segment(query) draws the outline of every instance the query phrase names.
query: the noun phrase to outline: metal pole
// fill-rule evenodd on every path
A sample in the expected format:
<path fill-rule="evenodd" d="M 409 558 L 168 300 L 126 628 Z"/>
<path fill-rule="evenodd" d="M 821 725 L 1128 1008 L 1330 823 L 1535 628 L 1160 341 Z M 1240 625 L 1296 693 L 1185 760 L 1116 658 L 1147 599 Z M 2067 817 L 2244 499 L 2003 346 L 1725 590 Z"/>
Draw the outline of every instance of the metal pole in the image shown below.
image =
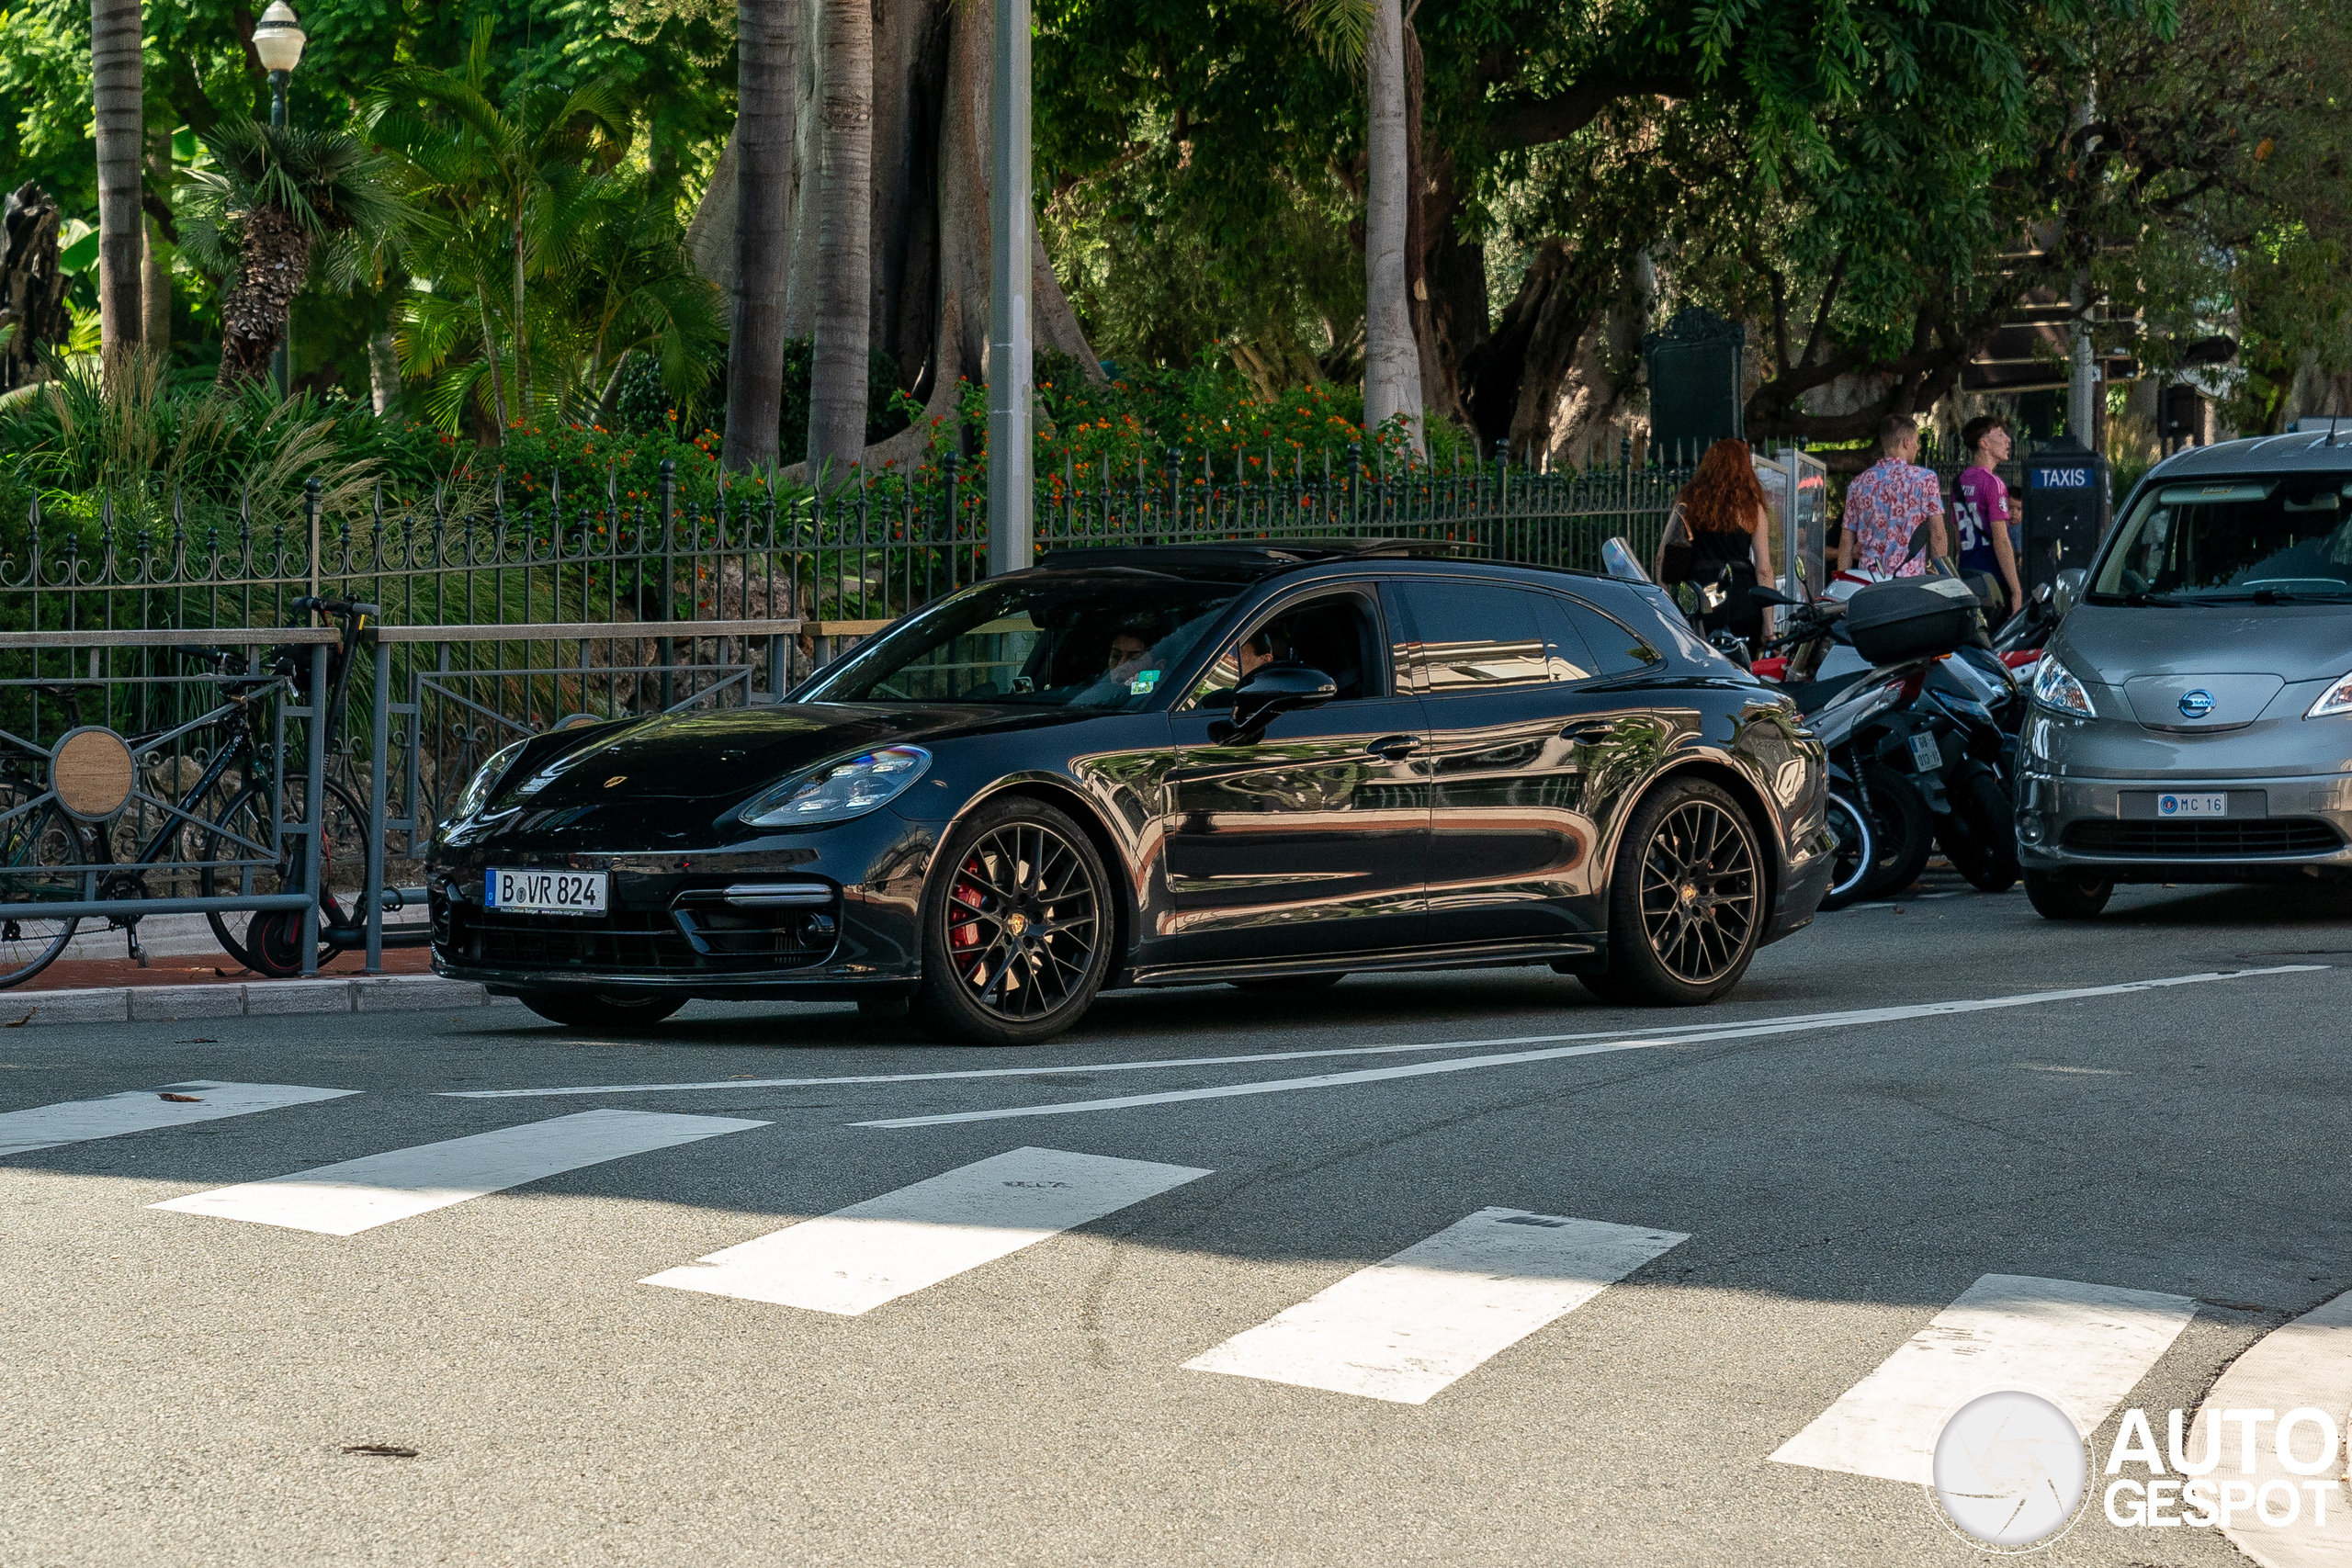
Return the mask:
<path fill-rule="evenodd" d="M 385 838 L 387 833 L 389 771 L 388 753 L 390 736 L 391 684 L 390 645 L 379 642 L 375 649 L 375 679 L 371 705 L 372 713 L 368 837 L 362 898 L 366 923 L 366 970 L 369 974 L 380 973 L 383 927 Z"/>
<path fill-rule="evenodd" d="M 1035 242 L 1032 184 L 1030 0 L 995 0 L 995 56 L 992 90 L 992 158 L 990 189 L 991 278 L 989 372 L 989 570 L 992 576 L 1033 565 L 1034 446 L 1032 425 L 1031 264 Z"/>
<path fill-rule="evenodd" d="M 306 836 L 302 864 L 304 905 L 300 927 L 300 973 L 306 976 L 316 974 L 320 941 L 322 874 L 327 852 L 328 829 L 323 818 L 325 799 L 323 790 L 328 748 L 328 647 L 321 643 L 312 647 L 311 687 L 306 711 L 307 751 L 302 831 Z"/>
<path fill-rule="evenodd" d="M 284 338 L 273 355 L 272 375 L 281 400 L 288 396 L 290 372 L 291 318 L 289 299 L 288 314 Z M 270 123 L 273 129 L 283 130 L 287 124 L 288 83 L 290 73 L 284 71 L 270 71 L 268 76 L 272 96 Z"/>

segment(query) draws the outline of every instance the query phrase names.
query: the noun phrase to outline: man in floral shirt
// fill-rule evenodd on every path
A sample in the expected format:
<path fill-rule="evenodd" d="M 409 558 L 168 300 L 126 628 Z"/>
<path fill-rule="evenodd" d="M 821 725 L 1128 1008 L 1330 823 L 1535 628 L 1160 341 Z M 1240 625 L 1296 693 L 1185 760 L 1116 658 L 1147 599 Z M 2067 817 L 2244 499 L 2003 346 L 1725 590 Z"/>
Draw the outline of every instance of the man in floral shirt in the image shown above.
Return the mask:
<path fill-rule="evenodd" d="M 1849 484 L 1844 502 L 1838 568 L 1891 576 L 1922 575 L 1929 558 L 1949 554 L 1940 487 L 1933 471 L 1912 464 L 1919 445 L 1916 422 L 1908 415 L 1889 415 L 1880 423 L 1881 459 Z M 1929 539 L 1918 554 L 1910 554 L 1912 536 L 1923 521 L 1930 524 Z"/>

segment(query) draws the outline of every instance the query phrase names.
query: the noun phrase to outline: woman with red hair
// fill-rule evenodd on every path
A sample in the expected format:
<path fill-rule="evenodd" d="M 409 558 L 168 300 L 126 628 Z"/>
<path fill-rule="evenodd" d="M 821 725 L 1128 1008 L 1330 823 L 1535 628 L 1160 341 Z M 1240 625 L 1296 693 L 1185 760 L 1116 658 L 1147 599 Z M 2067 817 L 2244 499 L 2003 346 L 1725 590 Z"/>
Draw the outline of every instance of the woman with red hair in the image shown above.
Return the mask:
<path fill-rule="evenodd" d="M 1742 440 L 1724 438 L 1714 443 L 1704 455 L 1695 474 L 1680 491 L 1659 548 L 1657 569 L 1657 581 L 1670 589 L 1686 582 L 1700 588 L 1720 585 L 1725 595 L 1720 606 L 1696 616 L 1704 630 L 1726 627 L 1754 644 L 1770 636 L 1770 612 L 1749 596 L 1749 589 L 1773 581 L 1770 543 L 1770 516 L 1764 491 L 1755 476 L 1749 446 Z"/>

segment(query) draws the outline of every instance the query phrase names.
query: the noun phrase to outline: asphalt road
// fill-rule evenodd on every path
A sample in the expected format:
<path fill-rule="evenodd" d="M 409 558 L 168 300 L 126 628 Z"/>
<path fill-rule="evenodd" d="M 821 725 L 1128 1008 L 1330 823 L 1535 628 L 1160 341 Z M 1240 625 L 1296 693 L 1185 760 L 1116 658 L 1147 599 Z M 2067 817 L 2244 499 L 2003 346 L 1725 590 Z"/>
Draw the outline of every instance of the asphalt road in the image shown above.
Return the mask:
<path fill-rule="evenodd" d="M 103 1099 L 95 1122 L 233 1110 L 243 1090 L 172 1085 L 277 1085 L 353 1091 L 0 1156 L 0 1557 L 9 1562 L 1954 1563 L 1979 1561 L 1912 1483 L 1772 1459 L 1989 1275 L 2120 1288 L 2178 1311 L 2116 1388 L 2091 1449 L 2103 1461 L 2124 1407 L 2188 1410 L 2250 1344 L 2352 1284 L 2346 1027 L 2352 1002 L 2352 894 L 2317 890 L 2124 889 L 2098 924 L 2066 928 L 1945 883 L 1935 897 L 1843 912 L 1765 953 L 1732 1001 L 1697 1014 L 1611 1010 L 1543 969 L 1359 978 L 1303 998 L 1210 988 L 1108 997 L 1080 1032 L 1038 1051 L 947 1050 L 842 1008 L 700 1006 L 642 1037 L 571 1035 L 517 1010 L 49 1028 L 0 1037 L 0 1113 Z M 2241 1560 L 2215 1529 L 2116 1528 L 2094 1496 L 2049 1563 L 2215 1564 Z M 1495 1283 L 1494 1247 L 1567 1248 L 1591 1281 L 1573 1303 Z M 1363 1335 L 1403 1314 L 1405 1359 L 1366 1371 Z M 372 1156 L 423 1149 L 305 1185 L 222 1190 Z M 699 1088 L 484 1098 L 482 1092 L 645 1084 Z M 781 1231 L 790 1239 L 709 1266 L 695 1261 Z M 865 1203 L 869 1210 L 793 1237 L 796 1223 Z M 469 1198 L 507 1173 L 577 1167 Z M 1417 1245 L 1422 1267 L 1359 1272 Z M 1917 1003 L 2002 1000 L 1920 1017 Z M 2256 970 L 2157 988 L 2131 982 Z"/>

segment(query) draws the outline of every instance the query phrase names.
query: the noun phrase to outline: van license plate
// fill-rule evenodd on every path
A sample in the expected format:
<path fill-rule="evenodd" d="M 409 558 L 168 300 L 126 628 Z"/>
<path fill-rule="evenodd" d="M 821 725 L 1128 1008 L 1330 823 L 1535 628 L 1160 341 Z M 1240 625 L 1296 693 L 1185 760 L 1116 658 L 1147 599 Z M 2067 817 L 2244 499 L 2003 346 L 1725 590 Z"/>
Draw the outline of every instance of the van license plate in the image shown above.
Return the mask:
<path fill-rule="evenodd" d="M 2165 794 L 2156 796 L 2157 814 L 2160 818 L 2221 818 L 2226 816 L 2228 795 L 2224 793 L 2193 794 Z"/>
<path fill-rule="evenodd" d="M 1936 737 L 1932 733 L 1922 732 L 1914 734 L 1907 739 L 1915 772 L 1923 773 L 1939 772 L 1944 764 Z"/>
<path fill-rule="evenodd" d="M 486 872 L 485 908 L 526 913 L 587 916 L 600 916 L 607 911 L 608 874 L 492 869 Z"/>

